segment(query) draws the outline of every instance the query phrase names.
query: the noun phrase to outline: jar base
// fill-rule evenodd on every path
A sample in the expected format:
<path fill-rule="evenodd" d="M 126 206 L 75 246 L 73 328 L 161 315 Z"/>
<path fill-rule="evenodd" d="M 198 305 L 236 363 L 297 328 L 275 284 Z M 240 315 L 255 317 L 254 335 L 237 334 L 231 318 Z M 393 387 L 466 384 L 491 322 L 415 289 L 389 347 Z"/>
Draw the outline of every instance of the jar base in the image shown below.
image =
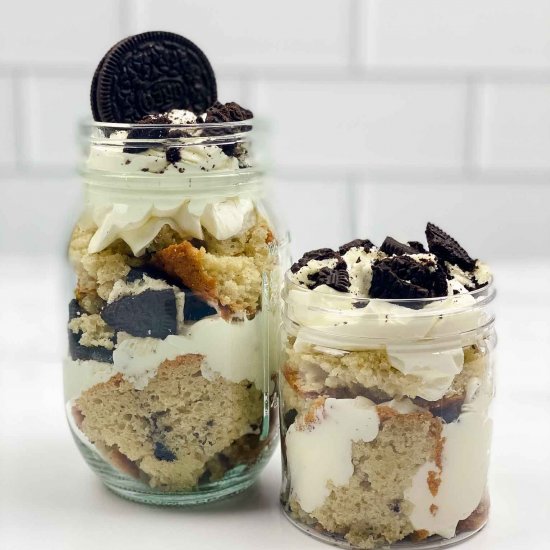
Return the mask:
<path fill-rule="evenodd" d="M 423 541 L 414 542 L 410 541 L 402 541 L 376 547 L 380 549 L 405 550 L 430 550 L 435 549 L 448 548 L 460 543 L 470 538 L 482 530 L 488 522 L 486 521 L 475 530 L 461 533 L 450 539 L 445 539 L 436 535 Z M 290 523 L 299 530 L 313 538 L 325 543 L 336 547 L 354 550 L 360 548 L 353 545 L 340 537 L 321 532 L 310 526 L 308 526 L 296 521 L 291 515 L 284 505 L 281 508 L 283 514 Z"/>
<path fill-rule="evenodd" d="M 266 447 L 264 456 L 258 458 L 258 462 L 252 466 L 238 466 L 231 471 L 222 479 L 202 485 L 195 490 L 171 492 L 159 490 L 148 486 L 144 483 L 117 470 L 107 462 L 94 450 L 75 437 L 77 445 L 86 462 L 107 488 L 119 496 L 131 501 L 146 504 L 161 506 L 174 506 L 187 507 L 209 503 L 225 499 L 238 494 L 250 488 L 257 480 L 261 471 L 270 458 L 273 450 L 272 444 Z"/>
<path fill-rule="evenodd" d="M 238 483 L 232 483 L 226 487 L 221 487 L 218 489 L 205 492 L 173 493 L 160 492 L 156 493 L 151 491 L 146 492 L 121 486 L 115 482 L 108 481 L 105 479 L 102 480 L 105 486 L 115 494 L 127 500 L 144 504 L 159 506 L 172 506 L 187 507 L 215 502 L 234 496 L 247 490 L 255 483 L 256 477 L 249 479 L 245 479 Z"/>

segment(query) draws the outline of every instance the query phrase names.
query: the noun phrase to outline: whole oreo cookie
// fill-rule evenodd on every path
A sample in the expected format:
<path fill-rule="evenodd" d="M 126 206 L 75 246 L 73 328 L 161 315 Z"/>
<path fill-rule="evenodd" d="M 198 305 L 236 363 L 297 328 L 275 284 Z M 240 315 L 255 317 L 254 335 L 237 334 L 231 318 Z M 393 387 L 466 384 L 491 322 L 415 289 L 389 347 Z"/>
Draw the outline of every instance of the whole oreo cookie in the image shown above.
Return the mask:
<path fill-rule="evenodd" d="M 174 109 L 184 109 L 199 113 L 203 112 L 216 102 L 217 96 L 216 80 L 211 66 L 205 55 L 194 43 L 177 34 L 160 31 L 154 31 L 131 36 L 119 42 L 108 51 L 98 66 L 92 82 L 91 96 L 92 110 L 95 119 L 104 122 L 136 122 L 148 114 L 164 112 Z"/>

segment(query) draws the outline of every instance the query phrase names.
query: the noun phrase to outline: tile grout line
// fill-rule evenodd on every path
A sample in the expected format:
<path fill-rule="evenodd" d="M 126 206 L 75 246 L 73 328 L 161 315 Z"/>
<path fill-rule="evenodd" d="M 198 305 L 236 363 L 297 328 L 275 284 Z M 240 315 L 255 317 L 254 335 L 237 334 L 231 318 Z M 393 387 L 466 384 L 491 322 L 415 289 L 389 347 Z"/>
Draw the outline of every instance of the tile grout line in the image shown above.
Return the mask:
<path fill-rule="evenodd" d="M 27 121 L 24 115 L 25 111 L 24 107 L 23 88 L 23 81 L 24 74 L 21 69 L 14 69 L 12 73 L 12 93 L 13 111 L 12 115 L 13 131 L 13 141 L 15 149 L 14 153 L 16 173 L 21 173 L 24 169 L 26 165 L 24 157 L 21 152 L 24 150 L 24 134 L 26 130 Z"/>
<path fill-rule="evenodd" d="M 362 3 L 365 0 L 349 0 L 348 11 L 349 38 L 348 41 L 348 64 L 349 68 L 352 72 L 361 65 L 361 54 L 362 36 L 364 25 L 361 16 L 363 12 Z"/>
<path fill-rule="evenodd" d="M 472 176 L 477 170 L 476 155 L 479 142 L 477 132 L 479 128 L 478 119 L 479 114 L 478 95 L 479 79 L 474 76 L 469 76 L 466 81 L 465 114 L 463 142 L 463 171 L 466 176 Z"/>

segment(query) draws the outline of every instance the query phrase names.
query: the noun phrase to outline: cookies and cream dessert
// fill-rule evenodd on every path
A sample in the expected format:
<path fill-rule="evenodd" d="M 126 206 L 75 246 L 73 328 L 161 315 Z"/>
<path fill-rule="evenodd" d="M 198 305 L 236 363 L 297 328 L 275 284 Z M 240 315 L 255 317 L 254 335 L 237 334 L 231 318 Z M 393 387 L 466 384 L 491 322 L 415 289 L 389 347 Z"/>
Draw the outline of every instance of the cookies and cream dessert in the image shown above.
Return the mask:
<path fill-rule="evenodd" d="M 250 148 L 250 132 L 254 124 L 252 112 L 235 103 L 218 103 L 214 76 L 206 59 L 194 44 L 174 34 L 154 32 L 127 38 L 112 48 L 99 65 L 92 86 L 92 109 L 99 124 L 93 125 L 89 150 L 83 169 L 86 186 L 85 207 L 70 239 L 69 257 L 77 278 L 68 321 L 69 351 L 64 370 L 68 419 L 83 452 L 101 456 L 119 473 L 134 479 L 141 491 L 176 492 L 197 491 L 229 476 L 238 481 L 272 452 L 275 423 L 275 375 L 270 371 L 267 328 L 270 324 L 271 277 L 278 264 L 276 231 L 260 203 L 261 183 Z"/>
<path fill-rule="evenodd" d="M 402 242 L 388 236 L 379 247 L 368 240 L 355 240 L 334 250 L 325 248 L 306 253 L 288 271 L 284 291 L 286 356 L 281 375 L 282 437 L 285 478 L 282 499 L 288 517 L 312 533 L 359 548 L 373 548 L 402 540 L 423 541 L 430 537 L 450 539 L 462 533 L 478 530 L 486 521 L 488 506 L 486 487 L 491 428 L 489 408 L 493 393 L 491 354 L 493 344 L 492 317 L 487 307 L 494 295 L 491 273 L 485 264 L 473 258 L 445 232 L 430 222 L 426 228 L 427 247 L 418 241 Z"/>

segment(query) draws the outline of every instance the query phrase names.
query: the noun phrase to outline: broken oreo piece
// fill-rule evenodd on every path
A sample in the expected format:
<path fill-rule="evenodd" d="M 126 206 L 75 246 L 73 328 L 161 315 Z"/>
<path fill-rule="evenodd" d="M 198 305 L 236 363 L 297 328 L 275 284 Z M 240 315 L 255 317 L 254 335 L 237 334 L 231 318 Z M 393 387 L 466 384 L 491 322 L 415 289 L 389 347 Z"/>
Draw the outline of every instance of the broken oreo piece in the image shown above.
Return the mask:
<path fill-rule="evenodd" d="M 475 260 L 471 258 L 464 248 L 458 242 L 437 226 L 428 222 L 426 229 L 426 236 L 430 252 L 434 254 L 440 259 L 458 266 L 466 271 L 472 271 L 475 266 Z"/>
<path fill-rule="evenodd" d="M 339 254 L 343 255 L 348 252 L 352 248 L 361 248 L 368 253 L 375 245 L 368 239 L 355 239 L 339 247 Z"/>
<path fill-rule="evenodd" d="M 167 447 L 161 442 L 155 442 L 154 456 L 158 460 L 163 461 L 174 462 L 177 458 L 176 454 Z"/>
<path fill-rule="evenodd" d="M 69 304 L 69 321 L 82 315 L 86 313 L 82 308 L 79 303 L 76 299 L 72 299 Z"/>
<path fill-rule="evenodd" d="M 298 414 L 297 410 L 293 408 L 294 409 L 290 409 L 284 413 L 283 418 L 283 423 L 287 430 L 292 424 L 293 424 Z"/>
<path fill-rule="evenodd" d="M 427 253 L 427 251 L 422 243 L 418 241 L 408 241 L 408 245 L 412 248 L 418 253 Z"/>
<path fill-rule="evenodd" d="M 394 299 L 421 299 L 447 296 L 447 282 L 445 270 L 438 264 L 431 262 L 419 262 L 407 256 L 394 256 L 389 258 L 385 258 L 374 262 L 372 268 L 373 275 L 370 290 L 371 298 Z M 413 304 L 411 307 L 420 307 Z"/>
<path fill-rule="evenodd" d="M 137 139 L 142 140 L 156 140 L 168 137 L 168 128 L 162 127 L 146 127 L 142 128 L 134 128 L 128 132 L 127 140 Z M 171 120 L 166 115 L 149 115 L 136 122 L 137 125 L 167 125 L 171 124 Z M 123 152 L 129 154 L 138 154 L 147 151 L 150 147 L 154 146 L 154 141 L 151 144 L 127 145 L 123 148 Z"/>
<path fill-rule="evenodd" d="M 326 285 L 340 292 L 348 292 L 350 284 L 349 274 L 345 268 L 335 268 L 333 269 L 326 267 L 321 269 L 318 273 L 313 276 L 310 276 L 310 279 L 314 280 L 314 285 L 310 288 L 315 288 L 321 285 Z"/>
<path fill-rule="evenodd" d="M 184 311 L 184 321 L 198 321 L 206 317 L 218 314 L 217 310 L 211 306 L 198 296 L 191 290 L 186 287 L 184 289 L 185 294 Z"/>
<path fill-rule="evenodd" d="M 82 336 L 82 331 L 75 333 L 70 329 L 68 330 L 69 350 L 70 355 L 73 360 L 94 360 L 100 362 L 109 363 L 113 363 L 113 351 L 100 346 L 85 346 L 80 344 L 80 339 Z M 76 299 L 73 299 L 69 304 L 69 321 L 82 315 L 86 314 Z"/>
<path fill-rule="evenodd" d="M 94 119 L 105 122 L 136 122 L 149 113 L 167 112 L 172 109 L 186 109 L 200 114 L 216 102 L 217 96 L 216 80 L 211 66 L 205 55 L 194 43 L 177 34 L 161 31 L 152 31 L 128 37 L 117 43 L 109 50 L 100 63 L 92 82 L 91 97 Z"/>
<path fill-rule="evenodd" d="M 314 260 L 320 261 L 334 258 L 341 259 L 340 254 L 329 248 L 322 248 L 307 252 L 296 262 L 290 268 L 292 273 L 296 273 L 300 269 L 306 265 L 309 261 Z"/>
<path fill-rule="evenodd" d="M 407 244 L 402 243 L 391 237 L 387 236 L 381 246 L 380 250 L 389 256 L 394 255 L 398 256 L 408 254 L 416 254 L 417 252 L 415 249 Z"/>
<path fill-rule="evenodd" d="M 172 277 L 153 266 L 148 265 L 140 268 L 132 268 L 126 277 L 126 282 L 130 283 L 142 279 L 145 275 L 151 278 L 163 281 L 170 285 L 175 286 L 185 293 L 184 309 L 183 316 L 185 321 L 198 321 L 206 317 L 219 314 L 217 310 L 206 302 L 178 280 Z"/>
<path fill-rule="evenodd" d="M 249 120 L 253 118 L 253 112 L 241 106 L 235 102 L 231 102 L 224 104 L 217 101 L 213 105 L 206 110 L 205 123 L 217 123 L 236 122 Z"/>
<path fill-rule="evenodd" d="M 117 331 L 123 331 L 138 337 L 150 337 L 163 339 L 170 335 L 177 333 L 177 309 L 175 295 L 172 289 L 164 290 L 147 290 L 137 295 L 125 296 L 105 306 L 101 313 L 103 320 Z"/>
<path fill-rule="evenodd" d="M 234 102 L 223 104 L 218 101 L 206 111 L 205 116 L 204 123 L 209 124 L 215 124 L 244 121 L 253 119 L 253 112 L 245 108 Z M 253 128 L 250 124 L 228 128 L 207 128 L 203 131 L 203 135 L 208 136 L 222 136 L 249 131 Z M 236 142 L 219 145 L 227 156 L 236 156 L 237 144 Z"/>
<path fill-rule="evenodd" d="M 83 333 L 80 331 L 76 333 L 72 332 L 69 328 L 68 332 L 69 346 L 69 351 L 70 355 L 73 360 L 92 360 L 105 363 L 113 363 L 113 351 L 100 346 L 85 346 L 80 344 L 80 339 Z"/>
<path fill-rule="evenodd" d="M 181 160 L 181 149 L 178 147 L 169 147 L 166 151 L 166 159 L 169 163 L 174 164 L 175 164 Z"/>

